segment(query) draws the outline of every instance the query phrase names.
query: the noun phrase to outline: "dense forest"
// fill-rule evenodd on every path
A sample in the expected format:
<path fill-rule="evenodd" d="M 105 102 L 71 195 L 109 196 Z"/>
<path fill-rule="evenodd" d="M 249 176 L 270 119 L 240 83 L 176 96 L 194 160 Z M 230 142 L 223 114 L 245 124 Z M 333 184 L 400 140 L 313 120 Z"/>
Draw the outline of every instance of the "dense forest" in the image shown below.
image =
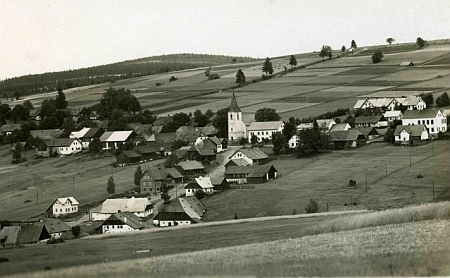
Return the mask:
<path fill-rule="evenodd" d="M 81 86 L 97 84 L 107 82 L 115 82 L 116 80 L 173 71 L 206 66 L 211 66 L 229 63 L 254 61 L 256 59 L 248 57 L 235 57 L 220 55 L 196 54 L 171 54 L 166 55 L 147 57 L 110 64 L 80 69 L 29 75 L 11 78 L 0 81 L 0 96 L 3 98 L 17 98 L 28 95 L 44 93 L 55 91 L 59 85 L 63 89 L 68 89 Z"/>

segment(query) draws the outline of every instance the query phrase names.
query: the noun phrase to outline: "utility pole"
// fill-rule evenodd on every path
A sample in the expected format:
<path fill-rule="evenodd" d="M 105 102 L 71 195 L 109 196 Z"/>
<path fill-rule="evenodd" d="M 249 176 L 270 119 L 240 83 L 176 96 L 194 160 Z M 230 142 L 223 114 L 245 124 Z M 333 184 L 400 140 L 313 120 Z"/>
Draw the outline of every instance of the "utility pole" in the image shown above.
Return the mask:
<path fill-rule="evenodd" d="M 432 146 L 433 158 L 435 154 L 434 149 L 434 143 L 433 142 L 434 140 L 433 139 L 431 140 Z"/>
<path fill-rule="evenodd" d="M 386 179 L 388 176 L 388 169 L 387 164 L 386 162 L 385 167 Z"/>
<path fill-rule="evenodd" d="M 412 165 L 412 160 L 411 147 L 409 147 L 410 149 L 410 168 Z"/>
<path fill-rule="evenodd" d="M 368 191 L 368 187 L 367 178 L 367 174 L 365 177 L 366 189 L 366 193 Z"/>
<path fill-rule="evenodd" d="M 432 184 L 433 194 L 433 201 L 435 201 L 435 185 L 434 187 L 435 184 L 433 180 Z"/>
<path fill-rule="evenodd" d="M 39 203 L 38 194 L 38 187 L 36 187 L 36 191 L 37 189 L 36 193 L 37 205 Z"/>
<path fill-rule="evenodd" d="M 73 195 L 75 195 L 75 186 L 74 188 L 75 175 L 72 177 L 73 184 L 72 182 L 73 188 Z"/>

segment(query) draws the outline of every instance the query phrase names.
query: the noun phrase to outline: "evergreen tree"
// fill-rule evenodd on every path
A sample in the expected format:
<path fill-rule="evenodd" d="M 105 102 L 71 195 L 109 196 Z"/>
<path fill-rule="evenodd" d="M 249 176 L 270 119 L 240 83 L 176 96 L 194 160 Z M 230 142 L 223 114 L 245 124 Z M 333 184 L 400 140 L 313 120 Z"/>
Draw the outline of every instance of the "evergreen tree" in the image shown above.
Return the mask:
<path fill-rule="evenodd" d="M 58 87 L 58 92 L 54 102 L 56 109 L 66 109 L 68 105 L 68 101 L 67 103 L 65 95 L 63 92 L 62 87 Z"/>
<path fill-rule="evenodd" d="M 168 203 L 170 201 L 170 197 L 168 193 L 169 191 L 168 185 L 164 184 L 161 189 L 161 199 L 165 202 L 163 203 Z"/>
<path fill-rule="evenodd" d="M 268 74 L 272 75 L 274 70 L 273 71 L 273 67 L 272 63 L 268 57 L 267 57 L 262 67 L 263 74 L 264 72 L 266 77 Z"/>
<path fill-rule="evenodd" d="M 212 121 L 212 125 L 216 128 L 218 129 L 217 137 L 222 138 L 228 138 L 228 108 L 222 108 L 224 109 L 217 110 L 216 114 Z"/>
<path fill-rule="evenodd" d="M 291 55 L 289 64 L 291 65 L 291 69 L 295 66 L 297 65 L 297 61 L 294 55 Z"/>
<path fill-rule="evenodd" d="M 327 149 L 329 144 L 329 137 L 325 133 L 321 131 L 318 125 L 316 120 L 314 120 L 312 129 L 306 129 L 299 131 L 299 143 L 297 149 L 297 156 L 308 156 L 316 154 L 321 152 Z"/>
<path fill-rule="evenodd" d="M 12 157 L 13 161 L 15 161 L 20 160 L 21 156 L 22 148 L 22 144 L 21 146 L 20 142 L 17 142 L 14 147 L 13 154 L 12 152 Z"/>
<path fill-rule="evenodd" d="M 436 98 L 436 103 L 437 107 L 442 107 L 449 106 L 450 104 L 449 96 L 448 96 L 447 92 L 444 92 L 442 95 Z"/>
<path fill-rule="evenodd" d="M 140 166 L 139 165 L 136 169 L 134 176 L 134 183 L 136 186 L 140 186 L 140 181 L 143 174 L 142 170 Z"/>
<path fill-rule="evenodd" d="M 99 139 L 100 138 L 95 138 L 90 142 L 89 147 L 89 152 L 95 153 L 99 153 L 101 151 L 102 147 L 101 143 Z"/>
<path fill-rule="evenodd" d="M 357 45 L 354 39 L 353 41 L 352 39 L 351 43 L 351 47 L 354 51 L 355 50 L 357 49 Z"/>
<path fill-rule="evenodd" d="M 113 177 L 111 176 L 108 180 L 107 185 L 107 189 L 106 189 L 109 194 L 111 195 L 115 193 L 115 183 Z"/>
<path fill-rule="evenodd" d="M 427 42 L 420 37 L 419 36 L 416 40 L 416 43 L 419 47 L 420 50 L 426 43 Z"/>
<path fill-rule="evenodd" d="M 246 81 L 246 78 L 242 70 L 240 69 L 239 69 L 236 74 L 236 81 L 235 81 L 240 87 L 245 85 Z"/>
<path fill-rule="evenodd" d="M 274 132 L 272 136 L 273 150 L 276 155 L 280 154 L 284 149 L 286 142 L 285 136 L 280 132 Z"/>
<path fill-rule="evenodd" d="M 341 52 L 345 52 L 346 50 L 346 48 L 344 44 L 341 49 Z"/>
<path fill-rule="evenodd" d="M 329 57 L 330 60 L 332 56 L 332 51 L 331 47 L 327 45 L 323 45 L 320 52 L 319 51 L 319 55 L 322 59 L 323 61 L 324 57 Z"/>
<path fill-rule="evenodd" d="M 314 213 L 318 212 L 319 206 L 318 208 L 318 204 L 314 199 L 310 199 L 310 201 L 306 207 L 305 205 L 305 211 L 308 213 Z"/>

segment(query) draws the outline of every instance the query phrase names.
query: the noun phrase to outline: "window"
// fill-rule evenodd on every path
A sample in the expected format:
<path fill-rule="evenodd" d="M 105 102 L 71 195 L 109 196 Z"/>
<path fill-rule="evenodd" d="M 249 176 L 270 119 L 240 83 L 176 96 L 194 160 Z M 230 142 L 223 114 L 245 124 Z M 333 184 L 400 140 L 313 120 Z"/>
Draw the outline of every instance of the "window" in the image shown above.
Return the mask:
<path fill-rule="evenodd" d="M 426 124 L 428 125 L 429 124 L 429 120 L 426 120 Z M 425 122 L 425 120 L 422 121 Z"/>
<path fill-rule="evenodd" d="M 260 132 L 257 132 L 257 135 L 260 135 Z"/>
<path fill-rule="evenodd" d="M 431 124 L 433 125 L 434 124 L 434 120 L 431 120 Z"/>
<path fill-rule="evenodd" d="M 237 114 L 237 120 L 239 120 L 239 114 Z"/>
<path fill-rule="evenodd" d="M 230 116 L 230 120 L 234 119 L 233 118 L 231 113 Z"/>
<path fill-rule="evenodd" d="M 434 132 L 434 128 L 431 128 L 431 132 Z"/>
<path fill-rule="evenodd" d="M 146 189 L 147 188 L 143 187 L 143 191 L 146 191 Z"/>

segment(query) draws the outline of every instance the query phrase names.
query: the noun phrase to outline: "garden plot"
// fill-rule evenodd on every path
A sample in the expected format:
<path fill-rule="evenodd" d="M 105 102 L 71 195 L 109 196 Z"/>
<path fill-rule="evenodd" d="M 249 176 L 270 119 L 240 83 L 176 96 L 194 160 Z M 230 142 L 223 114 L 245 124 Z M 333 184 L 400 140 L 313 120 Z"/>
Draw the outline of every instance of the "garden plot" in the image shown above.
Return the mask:
<path fill-rule="evenodd" d="M 445 75 L 434 79 L 418 83 L 416 83 L 402 87 L 400 88 L 425 88 L 423 89 L 430 88 L 450 88 L 450 75 Z"/>
<path fill-rule="evenodd" d="M 265 103 L 260 103 L 255 105 L 249 106 L 242 108 L 243 112 L 248 113 L 254 113 L 258 110 L 265 107 L 274 109 L 278 112 L 276 113 L 281 113 L 295 110 L 319 104 L 317 103 L 300 103 L 278 102 L 263 102 Z"/>
<path fill-rule="evenodd" d="M 374 98 L 381 98 L 386 97 L 391 98 L 404 97 L 413 96 L 417 96 L 421 94 L 422 93 L 430 93 L 433 91 L 401 91 L 397 90 L 395 91 L 380 91 L 364 95 L 359 96 L 361 97 Z"/>
<path fill-rule="evenodd" d="M 315 79 L 307 81 L 306 81 L 302 84 L 337 84 L 335 85 L 342 84 L 349 84 L 360 81 L 371 79 L 378 76 L 379 75 L 343 75 L 345 76 L 339 75 L 331 75 L 329 76 L 319 77 Z"/>
<path fill-rule="evenodd" d="M 410 69 L 393 73 L 373 79 L 371 80 L 380 81 L 424 81 L 430 79 L 436 78 L 438 76 L 442 76 L 450 74 L 450 69 L 425 69 L 413 68 L 415 69 Z"/>

